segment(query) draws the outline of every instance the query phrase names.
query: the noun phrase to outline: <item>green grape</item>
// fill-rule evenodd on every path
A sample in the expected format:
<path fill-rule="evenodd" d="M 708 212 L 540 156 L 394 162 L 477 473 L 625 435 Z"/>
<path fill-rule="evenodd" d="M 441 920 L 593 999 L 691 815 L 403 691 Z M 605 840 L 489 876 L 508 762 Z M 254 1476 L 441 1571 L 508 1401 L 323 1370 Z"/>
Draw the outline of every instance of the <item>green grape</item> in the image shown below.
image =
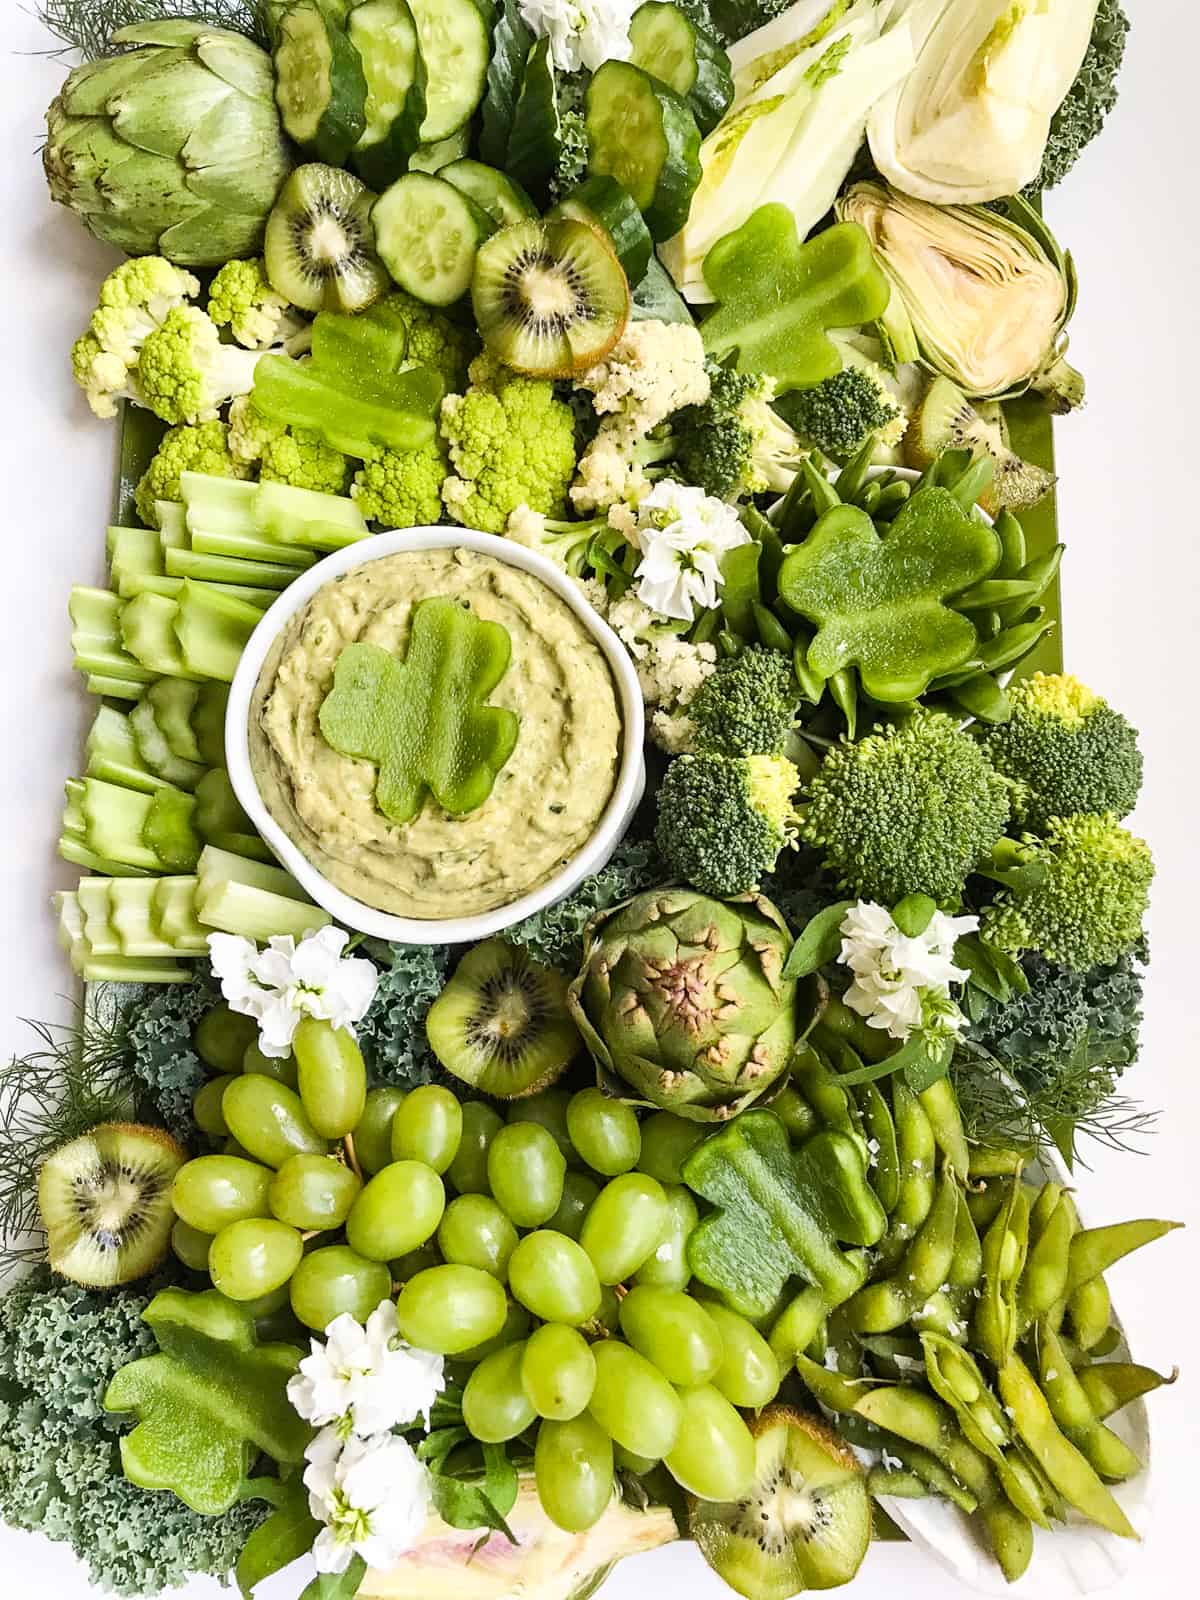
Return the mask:
<path fill-rule="evenodd" d="M 197 1230 L 213 1235 L 232 1222 L 253 1217 L 266 1217 L 269 1213 L 268 1194 L 272 1173 L 268 1168 L 253 1161 L 227 1155 L 205 1155 L 186 1162 L 176 1174 L 172 1189 L 172 1202 L 177 1216 Z"/>
<path fill-rule="evenodd" d="M 704 1306 L 680 1291 L 648 1285 L 633 1286 L 621 1302 L 619 1316 L 621 1329 L 631 1346 L 653 1363 L 673 1384 L 691 1387 L 710 1382 L 720 1368 L 723 1352 L 720 1332 Z"/>
<path fill-rule="evenodd" d="M 233 1135 L 254 1158 L 276 1169 L 295 1153 L 326 1154 L 328 1143 L 314 1129 L 296 1092 L 262 1074 L 243 1075 L 227 1086 L 223 1103 L 225 1119 Z"/>
<path fill-rule="evenodd" d="M 526 1345 L 514 1343 L 497 1350 L 480 1361 L 467 1380 L 462 1397 L 463 1422 L 474 1438 L 486 1443 L 502 1443 L 514 1438 L 532 1424 L 536 1414 L 522 1386 L 522 1361 Z"/>
<path fill-rule="evenodd" d="M 568 1133 L 577 1153 L 589 1167 L 602 1175 L 612 1177 L 631 1170 L 637 1165 L 641 1150 L 641 1136 L 636 1114 L 629 1105 L 594 1087 L 578 1091 L 568 1103 L 566 1116 Z"/>
<path fill-rule="evenodd" d="M 479 1362 L 495 1351 L 511 1344 L 523 1341 L 529 1334 L 531 1323 L 529 1313 L 514 1300 L 508 1300 L 505 1320 L 498 1333 L 474 1346 L 456 1353 L 455 1361 L 468 1365 Z"/>
<path fill-rule="evenodd" d="M 663 1185 L 682 1183 L 682 1164 L 705 1136 L 707 1131 L 705 1126 L 661 1110 L 651 1116 L 641 1127 L 641 1150 L 637 1168 Z"/>
<path fill-rule="evenodd" d="M 257 1323 L 269 1318 L 274 1318 L 285 1311 L 294 1326 L 297 1326 L 290 1310 L 290 1286 L 285 1282 L 273 1290 L 251 1300 L 239 1302 L 251 1315 Z"/>
<path fill-rule="evenodd" d="M 510 1123 L 497 1132 L 488 1150 L 488 1179 L 493 1196 L 514 1223 L 521 1228 L 538 1227 L 554 1214 L 561 1201 L 566 1162 L 552 1135 L 541 1125 L 529 1122 Z"/>
<path fill-rule="evenodd" d="M 214 1072 L 232 1074 L 240 1071 L 245 1050 L 258 1039 L 258 1025 L 253 1018 L 233 1011 L 228 1005 L 219 1004 L 204 1015 L 196 1027 L 194 1038 L 194 1046 L 202 1061 Z"/>
<path fill-rule="evenodd" d="M 541 1506 L 551 1521 L 566 1531 L 579 1534 L 594 1525 L 605 1512 L 613 1495 L 613 1452 L 611 1440 L 587 1413 L 566 1421 L 543 1420 L 538 1430 L 534 1458 L 535 1479 Z"/>
<path fill-rule="evenodd" d="M 193 1271 L 207 1272 L 209 1251 L 213 1236 L 197 1229 L 179 1218 L 172 1227 L 171 1244 L 173 1252 L 182 1263 Z"/>
<path fill-rule="evenodd" d="M 562 1196 L 558 1208 L 548 1221 L 547 1227 L 556 1232 L 564 1234 L 577 1241 L 582 1229 L 584 1218 L 600 1191 L 600 1185 L 589 1175 L 580 1171 L 568 1170 L 564 1177 Z"/>
<path fill-rule="evenodd" d="M 427 1269 L 406 1282 L 397 1301 L 400 1332 L 411 1345 L 448 1355 L 458 1355 L 494 1337 L 503 1327 L 507 1314 L 507 1298 L 502 1285 L 491 1275 L 473 1267 L 449 1264 Z"/>
<path fill-rule="evenodd" d="M 801 1142 L 817 1130 L 818 1120 L 813 1110 L 794 1086 L 788 1085 L 772 1100 L 770 1109 L 783 1123 L 792 1142 Z"/>
<path fill-rule="evenodd" d="M 230 1137 L 221 1145 L 221 1153 L 226 1155 L 253 1162 L 254 1158 L 240 1145 L 236 1139 Z"/>
<path fill-rule="evenodd" d="M 755 1445 L 748 1428 L 731 1403 L 710 1384 L 680 1392 L 681 1418 L 677 1440 L 672 1450 L 663 1455 L 667 1467 L 680 1486 L 702 1499 L 721 1502 L 738 1501 L 745 1496 L 754 1481 L 756 1464 Z"/>
<path fill-rule="evenodd" d="M 362 1180 L 350 1169 L 333 1156 L 298 1154 L 288 1158 L 271 1180 L 268 1198 L 272 1214 L 281 1221 L 304 1231 L 337 1229 L 343 1225 L 362 1187 Z"/>
<path fill-rule="evenodd" d="M 668 1206 L 668 1221 L 663 1235 L 654 1251 L 636 1272 L 634 1281 L 659 1287 L 682 1290 L 687 1287 L 691 1274 L 687 1253 L 687 1242 L 699 1219 L 696 1203 L 690 1191 L 684 1185 L 669 1185 L 665 1189 Z"/>
<path fill-rule="evenodd" d="M 245 1050 L 242 1069 L 244 1073 L 262 1075 L 293 1089 L 297 1086 L 298 1076 L 296 1060 L 292 1053 L 284 1057 L 274 1057 L 265 1055 L 256 1040 Z"/>
<path fill-rule="evenodd" d="M 664 1237 L 669 1220 L 669 1209 L 665 1193 L 659 1182 L 641 1173 L 627 1173 L 611 1180 L 601 1191 L 584 1221 L 579 1243 L 591 1258 L 602 1283 L 615 1284 L 632 1276 L 652 1254 Z"/>
<path fill-rule="evenodd" d="M 616 1332 L 619 1319 L 619 1298 L 612 1286 L 602 1285 L 600 1307 L 589 1325 L 589 1332 L 598 1337 Z"/>
<path fill-rule="evenodd" d="M 595 1383 L 588 1411 L 611 1438 L 637 1454 L 655 1458 L 664 1458 L 676 1443 L 682 1410 L 680 1400 L 666 1377 L 642 1355 L 620 1341 L 612 1338 L 599 1341 L 592 1348 L 596 1363 Z"/>
<path fill-rule="evenodd" d="M 521 1379 L 526 1396 L 538 1416 L 558 1421 L 570 1420 L 584 1411 L 591 1397 L 595 1383 L 596 1363 L 591 1347 L 575 1328 L 552 1323 L 539 1327 L 525 1343 L 521 1371 Z"/>
<path fill-rule="evenodd" d="M 335 1140 L 352 1133 L 363 1113 L 366 1096 L 366 1070 L 362 1054 L 349 1028 L 338 1028 L 325 1018 L 305 1017 L 297 1026 L 293 1042 L 300 1099 L 314 1129 L 323 1138 Z"/>
<path fill-rule="evenodd" d="M 438 1229 L 438 1244 L 446 1261 L 479 1268 L 490 1273 L 502 1282 L 506 1281 L 509 1259 L 517 1245 L 518 1235 L 510 1220 L 490 1196 L 476 1194 L 458 1196 L 447 1206 Z"/>
<path fill-rule="evenodd" d="M 710 1382 L 733 1405 L 741 1408 L 758 1409 L 772 1401 L 779 1390 L 782 1376 L 778 1362 L 766 1339 L 749 1321 L 715 1300 L 705 1303 L 704 1308 L 720 1333 L 723 1349 L 722 1362 Z"/>
<path fill-rule="evenodd" d="M 235 1075 L 223 1075 L 208 1080 L 193 1098 L 193 1118 L 201 1131 L 214 1138 L 222 1138 L 228 1135 L 229 1130 L 224 1117 L 222 1106 L 224 1093 L 227 1086 L 236 1080 Z"/>
<path fill-rule="evenodd" d="M 382 1086 L 370 1090 L 366 1097 L 363 1114 L 353 1133 L 355 1152 L 361 1168 L 368 1174 L 375 1174 L 391 1162 L 391 1127 L 393 1116 L 405 1096 L 405 1091 L 395 1086 Z"/>
<path fill-rule="evenodd" d="M 392 1278 L 395 1283 L 402 1284 L 419 1272 L 443 1263 L 443 1257 L 433 1241 L 389 1262 Z"/>
<path fill-rule="evenodd" d="M 322 1333 L 339 1314 L 347 1313 L 362 1323 L 391 1292 L 391 1277 L 387 1264 L 366 1259 L 346 1245 L 331 1245 L 314 1250 L 303 1256 L 292 1277 L 290 1291 L 291 1306 L 298 1320 L 306 1327 Z"/>
<path fill-rule="evenodd" d="M 405 1097 L 392 1122 L 391 1145 L 393 1159 L 421 1161 L 439 1174 L 446 1173 L 457 1152 L 463 1135 L 463 1110 L 455 1095 L 444 1086 L 429 1084 L 414 1089 Z"/>
<path fill-rule="evenodd" d="M 404 1255 L 432 1238 L 442 1217 L 445 1206 L 445 1192 L 441 1178 L 427 1166 L 415 1161 L 401 1161 L 390 1164 L 368 1182 L 354 1202 L 346 1221 L 346 1238 L 351 1247 L 371 1260 L 386 1261 Z"/>
<path fill-rule="evenodd" d="M 209 1254 L 209 1271 L 214 1287 L 229 1299 L 240 1301 L 256 1300 L 287 1283 L 300 1263 L 304 1251 L 299 1231 L 277 1220 L 269 1218 L 244 1220 L 232 1223 L 215 1236 Z"/>
<path fill-rule="evenodd" d="M 645 1476 L 660 1464 L 655 1459 L 639 1455 L 619 1445 L 614 1445 L 614 1462 L 616 1466 L 639 1477 Z"/>
<path fill-rule="evenodd" d="M 523 1237 L 513 1252 L 507 1269 L 511 1293 L 540 1320 L 577 1325 L 589 1322 L 599 1311 L 601 1292 L 595 1269 L 581 1246 L 567 1236 L 548 1230 L 538 1230 Z"/>
<path fill-rule="evenodd" d="M 462 1105 L 463 1127 L 459 1147 L 446 1172 L 447 1180 L 459 1194 L 488 1193 L 487 1158 L 490 1143 L 503 1124 L 503 1120 L 491 1106 L 481 1101 L 468 1101 Z"/>
<path fill-rule="evenodd" d="M 571 1142 L 567 1126 L 566 1114 L 571 1095 L 567 1090 L 551 1088 L 512 1102 L 508 1108 L 506 1118 L 507 1124 L 530 1123 L 543 1127 L 551 1134 L 568 1165 L 579 1165 L 580 1161 Z"/>

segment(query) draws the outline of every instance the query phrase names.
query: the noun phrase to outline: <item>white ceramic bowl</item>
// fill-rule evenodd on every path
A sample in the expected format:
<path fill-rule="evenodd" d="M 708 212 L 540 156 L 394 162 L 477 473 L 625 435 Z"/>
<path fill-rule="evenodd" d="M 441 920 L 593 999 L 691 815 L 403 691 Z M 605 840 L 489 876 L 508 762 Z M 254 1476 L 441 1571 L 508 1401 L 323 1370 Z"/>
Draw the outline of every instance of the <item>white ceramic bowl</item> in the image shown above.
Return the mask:
<path fill-rule="evenodd" d="M 228 771 L 237 798 L 267 844 L 305 892 L 340 924 L 360 932 L 397 942 L 438 945 L 479 941 L 560 900 L 608 861 L 630 822 L 645 787 L 643 702 L 634 665 L 620 640 L 592 608 L 575 582 L 547 559 L 504 538 L 469 530 L 442 526 L 389 532 L 367 538 L 322 559 L 284 590 L 255 629 L 242 656 L 230 690 L 225 731 Z M 312 864 L 271 815 L 260 794 L 249 754 L 249 716 L 252 697 L 267 655 L 290 619 L 328 582 L 367 563 L 402 552 L 464 547 L 534 575 L 569 606 L 606 656 L 615 683 L 623 718 L 622 749 L 615 788 L 591 838 L 566 866 L 544 884 L 511 903 L 477 915 L 433 920 L 403 917 L 371 907 L 338 889 Z"/>

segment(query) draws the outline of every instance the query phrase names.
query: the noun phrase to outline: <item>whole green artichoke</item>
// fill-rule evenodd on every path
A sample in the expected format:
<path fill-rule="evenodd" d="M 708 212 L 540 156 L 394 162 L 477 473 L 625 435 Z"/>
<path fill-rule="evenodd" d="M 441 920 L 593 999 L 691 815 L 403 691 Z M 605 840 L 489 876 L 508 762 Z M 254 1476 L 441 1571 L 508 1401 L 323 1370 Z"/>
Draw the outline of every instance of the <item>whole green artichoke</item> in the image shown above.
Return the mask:
<path fill-rule="evenodd" d="M 745 1108 L 770 1088 L 784 1071 L 797 1034 L 797 984 L 781 975 L 792 941 L 781 915 L 767 898 L 751 894 L 722 902 L 680 887 L 648 891 L 597 917 L 586 930 L 584 966 L 569 990 L 570 1008 L 604 1078 L 613 1074 L 645 1101 L 694 1121 L 722 1121 Z"/>
<path fill-rule="evenodd" d="M 274 101 L 274 78 L 270 56 L 244 36 L 193 21 L 173 19 L 118 30 L 113 42 L 141 47 L 75 68 L 47 112 L 48 135 L 42 156 L 52 198 L 70 207 L 96 236 L 132 255 L 157 253 L 183 265 L 211 266 L 259 252 L 268 213 L 293 162 Z"/>

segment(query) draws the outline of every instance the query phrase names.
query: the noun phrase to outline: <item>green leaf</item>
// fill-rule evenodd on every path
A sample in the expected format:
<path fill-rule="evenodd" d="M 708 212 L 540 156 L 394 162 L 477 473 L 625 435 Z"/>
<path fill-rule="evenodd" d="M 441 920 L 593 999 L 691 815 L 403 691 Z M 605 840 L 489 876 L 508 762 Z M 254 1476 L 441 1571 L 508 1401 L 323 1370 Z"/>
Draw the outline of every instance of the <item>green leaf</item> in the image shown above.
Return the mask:
<path fill-rule="evenodd" d="M 928 927 L 937 909 L 936 903 L 930 896 L 920 893 L 913 893 L 906 896 L 896 904 L 892 911 L 892 918 L 903 934 L 909 937 L 920 937 Z"/>
<path fill-rule="evenodd" d="M 302 1351 L 288 1344 L 259 1345 L 250 1311 L 213 1291 L 194 1294 L 170 1288 L 156 1295 L 142 1316 L 154 1331 L 161 1352 L 126 1365 L 115 1374 L 104 1396 L 105 1410 L 136 1415 L 139 1423 L 119 1441 L 126 1478 L 144 1489 L 169 1489 L 195 1511 L 208 1515 L 221 1514 L 242 1497 L 253 1457 L 261 1451 L 280 1463 L 299 1464 L 313 1431 L 297 1414 L 286 1396 L 286 1384 L 298 1367 Z"/>
<path fill-rule="evenodd" d="M 965 513 L 948 490 L 932 485 L 910 496 L 883 539 L 869 516 L 856 506 L 840 505 L 821 515 L 805 542 L 789 552 L 781 568 L 779 586 L 784 601 L 818 627 L 808 651 L 808 665 L 826 677 L 855 664 L 867 695 L 887 703 L 916 699 L 933 679 L 966 661 L 978 645 L 975 627 L 946 603 L 949 598 L 994 569 L 1002 550 L 994 530 Z"/>
<path fill-rule="evenodd" d="M 342 1574 L 320 1573 L 308 1584 L 301 1595 L 299 1600 L 350 1600 L 357 1594 L 367 1570 L 365 1562 L 356 1554 Z"/>
<path fill-rule="evenodd" d="M 321 1526 L 309 1513 L 308 1496 L 300 1478 L 296 1477 L 282 1484 L 275 1510 L 251 1533 L 238 1558 L 235 1570 L 235 1579 L 244 1600 L 250 1600 L 256 1586 L 310 1551 Z"/>
<path fill-rule="evenodd" d="M 854 901 L 842 901 L 824 909 L 811 917 L 796 939 L 783 967 L 783 977 L 788 979 L 808 976 L 835 959 L 841 947 L 841 925 L 847 913 L 855 905 Z"/>
<path fill-rule="evenodd" d="M 708 251 L 703 264 L 704 277 L 718 305 L 701 326 L 705 349 L 718 359 L 736 352 L 737 371 L 770 374 L 779 392 L 812 386 L 842 370 L 842 357 L 826 330 L 858 326 L 882 316 L 890 297 L 887 281 L 874 259 L 867 233 L 856 223 L 837 223 L 801 245 L 792 211 L 781 203 L 759 206 L 739 228 L 722 238 Z"/>
<path fill-rule="evenodd" d="M 378 765 L 375 806 L 394 823 L 404 824 L 417 815 L 428 791 L 450 815 L 461 816 L 478 808 L 489 797 L 497 775 L 511 755 L 518 735 L 518 719 L 513 711 L 484 704 L 507 670 L 511 656 L 511 637 L 500 623 L 484 621 L 450 598 L 434 597 L 421 601 L 415 609 L 407 655 L 403 663 L 376 644 L 362 642 L 348 645 L 337 658 L 333 685 L 318 716 L 323 737 L 339 753 Z"/>
<path fill-rule="evenodd" d="M 515 1504 L 518 1492 L 518 1474 L 503 1444 L 486 1443 L 482 1446 L 485 1470 L 484 1489 L 488 1499 L 501 1516 L 506 1517 Z"/>
<path fill-rule="evenodd" d="M 922 1093 L 948 1074 L 953 1054 L 953 1044 L 945 1043 L 932 1052 L 923 1040 L 924 1049 L 904 1066 L 904 1079 L 907 1086 L 915 1095 Z"/>
<path fill-rule="evenodd" d="M 449 1526 L 465 1530 L 488 1529 L 500 1532 L 515 1545 L 516 1540 L 506 1520 L 491 1500 L 484 1486 L 477 1482 L 464 1480 L 432 1472 L 430 1481 L 434 1506 L 438 1514 Z"/>

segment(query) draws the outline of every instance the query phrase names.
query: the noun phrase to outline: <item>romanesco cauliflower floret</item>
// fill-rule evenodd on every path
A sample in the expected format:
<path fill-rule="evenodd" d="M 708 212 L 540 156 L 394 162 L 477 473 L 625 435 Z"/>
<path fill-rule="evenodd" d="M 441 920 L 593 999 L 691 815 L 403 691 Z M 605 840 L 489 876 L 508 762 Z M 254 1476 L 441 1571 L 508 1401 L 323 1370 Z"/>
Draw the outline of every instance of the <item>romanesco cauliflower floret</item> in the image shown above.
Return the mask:
<path fill-rule="evenodd" d="M 72 348 L 72 367 L 76 382 L 83 388 L 93 413 L 105 418 L 115 415 L 119 398 L 131 398 L 141 402 L 141 390 L 133 371 L 145 339 L 160 327 L 170 312 L 199 292 L 200 280 L 161 257 L 151 256 L 128 259 L 107 276 L 100 288 L 97 307 L 87 328 Z"/>
<path fill-rule="evenodd" d="M 511 513 L 522 504 L 548 515 L 559 515 L 565 507 L 567 489 L 575 469 L 574 420 L 569 407 L 555 396 L 552 382 L 517 375 L 484 355 L 470 363 L 470 387 L 462 394 L 450 394 L 442 401 L 441 428 L 455 472 L 443 481 L 442 496 L 448 514 L 462 525 L 501 534 Z"/>
<path fill-rule="evenodd" d="M 437 370 L 442 379 L 447 393 L 459 393 L 467 384 L 469 364 L 479 349 L 478 341 L 470 329 L 455 324 L 444 313 L 424 304 L 402 291 L 394 291 L 374 309 L 405 325 L 407 336 L 406 360 Z"/>
<path fill-rule="evenodd" d="M 444 452 L 436 442 L 426 447 L 410 450 L 383 449 L 365 461 L 354 477 L 350 493 L 365 518 L 386 528 L 404 528 L 438 523 L 441 517 L 441 490 L 448 470 Z"/>
<path fill-rule="evenodd" d="M 147 527 L 155 528 L 160 525 L 155 501 L 179 501 L 181 497 L 180 477 L 183 472 L 194 472 L 245 479 L 254 475 L 247 461 L 237 459 L 229 448 L 229 427 L 218 419 L 197 424 L 181 424 L 168 429 L 135 491 L 135 507 L 140 518 Z"/>
<path fill-rule="evenodd" d="M 180 306 L 170 310 L 161 327 L 147 337 L 140 352 L 137 375 L 146 405 L 164 420 L 171 423 L 211 420 L 228 400 L 251 391 L 259 353 L 222 344 L 216 325 L 204 312 L 193 306 Z"/>
<path fill-rule="evenodd" d="M 273 288 L 266 275 L 265 263 L 260 259 L 230 261 L 219 270 L 212 282 L 208 304 L 208 315 L 218 327 L 228 326 L 235 340 L 248 349 L 262 350 L 273 344 L 287 340 L 307 326 L 303 318 L 294 311 L 286 297 Z"/>
<path fill-rule="evenodd" d="M 711 381 L 701 335 L 695 327 L 686 323 L 669 323 L 650 319 L 632 321 L 607 357 L 575 379 L 575 388 L 590 391 L 597 415 L 620 415 L 641 433 L 649 432 L 683 406 L 703 404 L 710 396 Z"/>
<path fill-rule="evenodd" d="M 344 493 L 351 462 L 348 457 L 327 443 L 316 430 L 292 428 L 268 419 L 254 406 L 252 394 L 234 398 L 229 411 L 229 448 L 234 458 L 241 463 L 260 462 L 259 476 L 264 480 L 289 483 L 295 486 L 337 494 Z"/>

